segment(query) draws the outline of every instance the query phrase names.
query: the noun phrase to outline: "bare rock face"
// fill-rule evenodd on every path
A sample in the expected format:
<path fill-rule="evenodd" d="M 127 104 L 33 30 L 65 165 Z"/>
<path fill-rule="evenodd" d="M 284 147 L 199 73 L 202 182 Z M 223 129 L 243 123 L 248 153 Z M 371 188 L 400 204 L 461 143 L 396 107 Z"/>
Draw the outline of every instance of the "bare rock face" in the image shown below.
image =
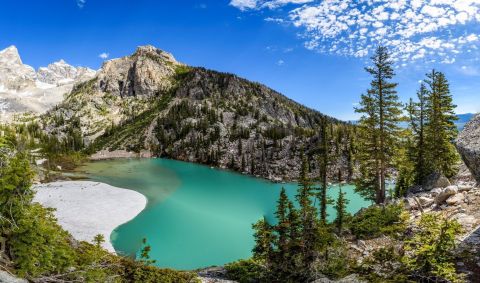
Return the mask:
<path fill-rule="evenodd" d="M 173 84 L 172 79 L 176 72 L 176 68 L 182 65 L 176 61 L 172 55 L 152 46 L 143 46 L 138 48 L 133 55 L 105 62 L 101 70 L 98 75 L 98 87 L 101 91 L 123 96 L 154 96 L 171 88 Z"/>
<path fill-rule="evenodd" d="M 23 64 L 18 52 L 17 48 L 15 46 L 11 46 L 1 51 L 0 52 L 0 92 L 11 91 L 18 91 L 23 89 L 35 87 L 36 74 L 34 69 L 30 66 Z"/>
<path fill-rule="evenodd" d="M 469 122 L 468 122 L 463 130 L 459 135 L 456 144 L 457 149 L 461 155 L 465 163 L 472 173 L 477 182 L 480 183 L 480 114 L 478 114 Z"/>

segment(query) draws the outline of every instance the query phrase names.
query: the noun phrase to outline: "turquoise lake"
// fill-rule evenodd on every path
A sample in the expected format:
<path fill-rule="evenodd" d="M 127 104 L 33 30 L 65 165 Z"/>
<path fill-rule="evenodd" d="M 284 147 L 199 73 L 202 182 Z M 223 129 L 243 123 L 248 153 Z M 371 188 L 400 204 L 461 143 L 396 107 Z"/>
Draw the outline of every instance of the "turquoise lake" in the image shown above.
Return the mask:
<path fill-rule="evenodd" d="M 135 255 L 141 247 L 143 238 L 147 239 L 152 248 L 151 257 L 156 260 L 156 266 L 187 270 L 223 264 L 251 256 L 251 250 L 254 244 L 251 225 L 263 217 L 272 220 L 281 187 L 285 187 L 292 200 L 298 187 L 296 184 L 280 184 L 236 173 L 185 162 L 163 159 L 120 159 L 94 162 L 88 163 L 80 169 L 87 174 L 89 179 L 107 183 L 114 186 L 134 190 L 146 196 L 148 200 L 147 208 L 131 221 L 118 227 L 111 235 L 113 246 L 119 254 Z M 354 213 L 370 204 L 354 192 L 354 186 L 342 186 L 349 200 L 348 211 Z M 329 190 L 329 195 L 335 199 L 338 195 L 338 186 L 334 185 Z M 333 207 L 328 207 L 329 219 L 335 218 Z"/>

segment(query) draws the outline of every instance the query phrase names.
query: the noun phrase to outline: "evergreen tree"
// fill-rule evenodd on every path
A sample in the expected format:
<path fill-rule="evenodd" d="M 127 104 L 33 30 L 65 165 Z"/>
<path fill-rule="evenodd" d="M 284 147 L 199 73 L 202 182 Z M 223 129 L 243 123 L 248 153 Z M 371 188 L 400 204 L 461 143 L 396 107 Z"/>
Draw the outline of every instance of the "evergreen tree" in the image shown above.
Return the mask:
<path fill-rule="evenodd" d="M 299 205 L 300 228 L 301 250 L 301 268 L 306 275 L 315 258 L 315 250 L 317 238 L 317 232 L 318 226 L 316 209 L 312 202 L 312 183 L 308 177 L 308 165 L 306 157 L 303 156 L 300 178 L 299 187 L 296 197 L 296 199 Z"/>
<path fill-rule="evenodd" d="M 396 90 L 397 84 L 391 81 L 395 75 L 393 69 L 393 62 L 386 48 L 380 45 L 372 57 L 373 67 L 367 67 L 366 70 L 373 78 L 369 89 L 366 94 L 362 95 L 360 105 L 355 111 L 362 114 L 359 123 L 361 133 L 359 136 L 360 150 L 361 154 L 358 157 L 360 164 L 360 172 L 361 176 L 357 181 L 357 191 L 365 197 L 374 200 L 379 204 L 384 203 L 386 198 L 386 181 L 388 169 L 392 166 L 391 162 L 398 137 L 398 128 L 397 124 L 400 119 L 401 111 Z"/>
<path fill-rule="evenodd" d="M 255 245 L 252 251 L 255 258 L 261 261 L 265 262 L 266 267 L 269 268 L 271 260 L 273 253 L 273 244 L 275 239 L 273 234 L 272 227 L 265 219 L 261 219 L 252 226 L 255 232 L 254 233 Z"/>
<path fill-rule="evenodd" d="M 344 226 L 346 215 L 347 217 L 348 213 L 346 210 L 346 208 L 349 202 L 349 200 L 345 198 L 346 193 L 342 191 L 341 185 L 340 184 L 338 199 L 337 197 L 336 203 L 334 207 L 336 211 L 336 217 L 334 222 L 336 227 L 337 228 L 339 233 L 341 234 Z"/>
<path fill-rule="evenodd" d="M 409 117 L 411 130 L 414 136 L 414 145 L 411 150 L 414 163 L 415 175 L 415 181 L 418 185 L 426 178 L 430 171 L 428 167 L 427 158 L 427 150 L 425 138 L 425 126 L 428 121 L 428 113 L 426 107 L 427 107 L 428 91 L 424 82 L 422 83 L 417 93 L 418 102 L 413 102 L 412 98 L 407 106 L 407 110 Z"/>
<path fill-rule="evenodd" d="M 426 109 L 428 113 L 428 121 L 425 126 L 426 130 L 425 132 L 426 146 L 428 154 L 427 161 L 431 168 L 432 172 L 441 173 L 449 177 L 453 176 L 456 172 L 455 167 L 458 157 L 454 145 L 455 138 L 457 137 L 458 131 L 455 125 L 457 118 L 454 111 L 456 107 L 453 103 L 452 95 L 450 93 L 449 84 L 444 74 L 433 69 L 428 75 L 425 81 L 429 88 Z"/>
<path fill-rule="evenodd" d="M 275 230 L 277 234 L 277 240 L 276 245 L 278 252 L 278 261 L 284 261 L 288 252 L 288 233 L 289 225 L 288 216 L 289 202 L 288 197 L 284 188 L 282 188 L 278 202 L 277 207 L 276 213 L 275 213 L 278 223 L 275 227 Z"/>
<path fill-rule="evenodd" d="M 328 200 L 327 198 L 328 180 L 327 176 L 328 174 L 329 152 L 327 126 L 327 120 L 324 116 L 321 123 L 321 133 L 320 131 L 321 137 L 321 153 L 319 159 L 319 177 L 320 185 L 318 194 L 318 198 L 320 203 L 320 219 L 325 225 L 327 217 L 327 208 Z"/>

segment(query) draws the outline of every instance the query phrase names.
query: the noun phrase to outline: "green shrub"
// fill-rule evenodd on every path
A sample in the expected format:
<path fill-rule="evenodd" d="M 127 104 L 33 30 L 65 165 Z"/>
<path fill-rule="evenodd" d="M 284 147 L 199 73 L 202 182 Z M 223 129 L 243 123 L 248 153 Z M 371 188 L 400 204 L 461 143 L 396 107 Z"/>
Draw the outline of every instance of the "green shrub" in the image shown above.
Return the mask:
<path fill-rule="evenodd" d="M 245 260 L 241 260 L 231 263 L 224 265 L 227 272 L 227 276 L 230 280 L 234 280 L 242 283 L 246 283 L 261 282 L 261 278 L 263 278 L 265 273 L 264 267 L 257 261 L 253 259 L 249 259 Z"/>
<path fill-rule="evenodd" d="M 350 226 L 352 232 L 358 239 L 366 239 L 375 238 L 384 235 L 390 235 L 394 236 L 398 234 L 402 234 L 406 228 L 406 222 L 407 216 L 402 205 L 396 204 L 390 204 L 392 205 L 380 206 L 372 206 L 365 209 L 353 217 Z"/>
<path fill-rule="evenodd" d="M 161 269 L 153 266 L 145 265 L 144 263 L 135 261 L 128 259 L 123 259 L 122 265 L 124 268 L 122 276 L 122 280 L 125 282 L 146 283 L 155 283 L 159 282 L 166 283 L 185 283 L 200 282 L 195 274 L 190 272 L 186 272 L 178 271 L 170 269 Z"/>
<path fill-rule="evenodd" d="M 455 237 L 462 232 L 462 226 L 455 220 L 450 220 L 435 213 L 422 214 L 422 216 L 418 223 L 418 230 L 411 238 L 407 239 L 405 246 L 406 254 L 402 260 L 406 266 L 411 272 L 414 280 L 428 280 L 428 282 L 441 282 L 446 281 L 454 283 L 460 282 L 464 282 L 462 275 L 457 274 L 455 267 L 455 260 L 453 252 L 455 248 Z"/>
<path fill-rule="evenodd" d="M 60 273 L 64 272 L 73 265 L 75 253 L 69 242 L 70 235 L 57 224 L 51 209 L 46 209 L 38 204 L 32 204 L 31 206 L 25 207 L 23 215 L 17 218 L 17 227 L 13 229 L 11 237 L 9 240 L 10 251 L 17 273 L 23 277 L 33 278 L 52 273 Z"/>

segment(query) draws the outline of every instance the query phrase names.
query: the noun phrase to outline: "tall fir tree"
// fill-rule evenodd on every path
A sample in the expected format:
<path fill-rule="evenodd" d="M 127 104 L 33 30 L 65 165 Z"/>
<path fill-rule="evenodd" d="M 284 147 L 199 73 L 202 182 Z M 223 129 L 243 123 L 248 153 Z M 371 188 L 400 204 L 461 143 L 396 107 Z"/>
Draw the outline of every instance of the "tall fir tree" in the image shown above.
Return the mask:
<path fill-rule="evenodd" d="M 428 87 L 428 97 L 426 105 L 426 109 L 428 113 L 428 121 L 426 125 L 426 131 L 425 136 L 427 144 L 426 146 L 428 154 L 427 161 L 432 167 L 432 172 L 444 174 L 448 177 L 452 177 L 456 172 L 455 165 L 458 159 L 454 144 L 455 138 L 459 135 L 455 123 L 457 119 L 454 110 L 457 106 L 453 104 L 453 99 L 450 91 L 449 84 L 444 74 L 433 69 L 427 76 L 426 83 Z"/>
<path fill-rule="evenodd" d="M 343 230 L 347 215 L 348 215 L 346 208 L 349 202 L 349 200 L 345 197 L 346 193 L 342 191 L 341 185 L 340 185 L 338 198 L 337 199 L 334 207 L 336 211 L 336 217 L 334 223 L 337 229 L 339 234 L 341 234 Z"/>
<path fill-rule="evenodd" d="M 357 157 L 360 163 L 360 177 L 357 181 L 357 191 L 366 198 L 374 200 L 378 204 L 384 203 L 386 199 L 386 181 L 388 170 L 392 165 L 392 159 L 398 138 L 398 122 L 400 121 L 401 107 L 396 90 L 397 84 L 390 81 L 394 78 L 393 63 L 386 47 L 379 46 L 371 58 L 374 65 L 365 69 L 373 78 L 366 94 L 362 95 L 360 105 L 355 111 L 362 114 L 359 123 L 361 133 L 359 137 L 360 150 L 361 154 Z"/>
<path fill-rule="evenodd" d="M 309 268 L 315 257 L 315 249 L 317 237 L 316 233 L 318 228 L 316 209 L 312 201 L 312 194 L 313 184 L 308 176 L 308 165 L 307 158 L 303 155 L 298 191 L 296 197 L 299 207 L 300 226 L 301 228 L 300 232 L 301 246 L 301 268 L 306 273 L 308 273 Z"/>
<path fill-rule="evenodd" d="M 277 209 L 275 215 L 277 219 L 278 223 L 275 227 L 275 230 L 277 234 L 277 240 L 275 244 L 277 248 L 277 259 L 279 262 L 283 262 L 287 261 L 287 256 L 289 247 L 288 246 L 289 242 L 288 235 L 288 230 L 290 225 L 288 217 L 289 209 L 289 201 L 288 197 L 284 188 L 282 188 L 279 199 L 277 203 Z"/>
<path fill-rule="evenodd" d="M 273 253 L 273 245 L 275 238 L 272 227 L 266 219 L 262 219 L 252 225 L 253 230 L 255 231 L 254 234 L 255 245 L 252 251 L 253 253 L 253 257 L 259 260 L 264 261 L 267 268 L 269 268 L 271 264 L 271 261 Z"/>
<path fill-rule="evenodd" d="M 320 139 L 321 139 L 319 163 L 319 180 L 320 184 L 318 195 L 320 206 L 319 208 L 320 212 L 320 220 L 325 224 L 327 220 L 327 208 L 328 200 L 327 196 L 328 182 L 328 176 L 329 154 L 329 149 L 327 125 L 327 119 L 323 117 L 321 124 L 321 129 L 320 133 L 321 135 Z"/>
<path fill-rule="evenodd" d="M 428 121 L 427 103 L 428 101 L 428 91 L 425 83 L 421 83 L 420 87 L 417 93 L 418 102 L 415 102 L 411 99 L 406 109 L 408 114 L 410 127 L 413 135 L 414 145 L 410 151 L 413 159 L 415 172 L 415 182 L 418 184 L 424 181 L 430 172 L 429 165 L 427 161 L 427 150 L 425 136 L 425 127 Z"/>

